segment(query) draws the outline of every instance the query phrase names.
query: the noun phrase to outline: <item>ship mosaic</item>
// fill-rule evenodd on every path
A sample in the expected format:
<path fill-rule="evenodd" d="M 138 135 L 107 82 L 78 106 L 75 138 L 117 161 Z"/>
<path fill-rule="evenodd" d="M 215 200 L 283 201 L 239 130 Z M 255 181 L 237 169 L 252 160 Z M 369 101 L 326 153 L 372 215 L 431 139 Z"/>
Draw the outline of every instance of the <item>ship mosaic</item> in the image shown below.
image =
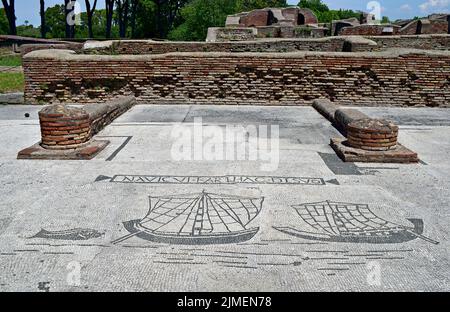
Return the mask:
<path fill-rule="evenodd" d="M 259 231 L 259 227 L 248 228 L 249 224 L 258 216 L 263 207 L 264 197 L 255 198 L 227 195 L 214 194 L 203 191 L 199 194 L 176 195 L 156 197 L 149 196 L 150 208 L 145 218 L 124 222 L 124 227 L 130 234 L 111 242 L 115 245 L 135 236 L 145 240 L 160 243 L 188 245 L 229 244 L 247 241 L 253 238 Z"/>

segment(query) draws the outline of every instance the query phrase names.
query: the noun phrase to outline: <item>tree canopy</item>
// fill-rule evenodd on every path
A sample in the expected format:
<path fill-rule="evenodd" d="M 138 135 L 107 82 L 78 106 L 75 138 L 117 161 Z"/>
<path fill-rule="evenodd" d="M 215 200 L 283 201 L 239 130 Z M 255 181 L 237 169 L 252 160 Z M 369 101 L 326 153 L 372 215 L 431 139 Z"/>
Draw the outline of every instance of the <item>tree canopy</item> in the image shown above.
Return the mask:
<path fill-rule="evenodd" d="M 348 10 L 344 9 L 336 10 L 332 10 L 324 3 L 320 0 L 300 0 L 298 6 L 304 8 L 309 8 L 315 13 L 318 18 L 319 22 L 324 23 L 330 23 L 334 20 L 346 19 L 351 18 L 356 18 L 361 19 L 363 13 L 359 11 Z M 389 18 L 385 16 L 380 23 L 390 23 Z"/>
<path fill-rule="evenodd" d="M 68 36 L 76 38 L 117 38 L 121 37 L 132 38 L 154 38 L 189 41 L 194 40 L 205 40 L 208 27 L 224 27 L 227 15 L 268 7 L 284 7 L 288 5 L 286 0 L 98 0 L 85 0 L 91 9 L 82 13 L 80 17 L 81 23 L 73 28 L 67 28 L 65 4 L 72 0 L 60 0 L 60 4 L 51 7 L 45 6 L 46 1 L 41 1 L 41 12 L 45 12 L 41 22 L 43 26 L 26 24 L 17 27 L 17 34 L 24 36 L 54 38 L 64 38 Z M 313 10 L 321 23 L 328 23 L 334 20 L 353 17 L 360 18 L 362 13 L 349 10 L 332 10 L 320 0 L 300 0 L 299 6 Z M 0 8 L 0 34 L 11 33 L 11 19 L 7 16 L 15 13 L 10 10 L 6 12 L 4 8 Z M 99 9 L 99 1 L 104 1 L 107 9 Z M 383 22 L 389 22 L 388 18 L 384 18 Z"/>

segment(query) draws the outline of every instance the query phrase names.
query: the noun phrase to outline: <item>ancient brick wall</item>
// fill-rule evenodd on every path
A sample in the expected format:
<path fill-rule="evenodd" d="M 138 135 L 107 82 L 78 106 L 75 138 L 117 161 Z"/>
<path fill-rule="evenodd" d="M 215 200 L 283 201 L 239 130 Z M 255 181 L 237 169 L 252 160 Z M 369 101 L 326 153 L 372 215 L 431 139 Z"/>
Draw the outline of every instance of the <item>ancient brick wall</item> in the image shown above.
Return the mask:
<path fill-rule="evenodd" d="M 20 47 L 20 51 L 22 56 L 23 56 L 33 51 L 39 50 L 52 49 L 65 49 L 74 50 L 78 51 L 82 49 L 83 45 L 83 43 L 62 43 L 60 44 L 25 44 Z"/>
<path fill-rule="evenodd" d="M 437 50 L 450 50 L 450 35 L 415 35 L 413 36 L 380 36 L 366 37 L 369 39 L 376 42 L 379 45 L 375 48 L 371 48 L 370 50 L 375 51 L 380 51 L 385 50 L 391 48 L 409 48 L 414 49 Z M 353 50 L 356 52 L 358 50 Z"/>
<path fill-rule="evenodd" d="M 450 106 L 450 51 L 434 52 L 417 51 L 397 53 L 392 52 L 372 53 L 324 53 L 308 52 L 286 53 L 176 53 L 164 55 L 129 56 L 101 56 L 79 55 L 54 50 L 33 52 L 24 58 L 24 69 L 26 78 L 25 97 L 28 102 L 33 103 L 78 101 L 84 103 L 105 101 L 119 94 L 136 95 L 138 102 L 161 104 L 182 103 L 186 104 L 295 105 L 304 105 L 316 98 L 323 97 L 355 105 L 408 106 Z"/>
<path fill-rule="evenodd" d="M 418 27 L 421 34 L 447 34 L 448 32 L 448 21 L 446 20 L 422 20 L 418 22 Z"/>
<path fill-rule="evenodd" d="M 312 10 L 304 8 L 299 10 L 299 19 L 301 15 L 302 17 L 302 22 L 298 21 L 297 24 L 301 25 L 316 24 L 318 23 L 318 19 Z"/>
<path fill-rule="evenodd" d="M 241 24 L 246 27 L 266 26 L 269 25 L 269 11 L 265 10 L 256 10 L 249 12 L 247 15 L 243 16 L 240 20 L 240 24 Z"/>
<path fill-rule="evenodd" d="M 254 41 L 240 42 L 161 42 L 145 40 L 135 40 L 113 41 L 112 47 L 86 50 L 82 53 L 91 54 L 131 54 L 135 55 L 150 54 L 160 54 L 174 52 L 284 52 L 307 51 L 340 52 L 344 50 L 344 44 L 347 39 L 346 37 L 326 37 L 328 38 L 310 39 L 270 39 Z M 378 43 L 379 47 L 368 47 L 360 46 L 353 51 L 357 52 L 362 51 L 380 51 L 392 48 L 412 48 L 432 50 L 450 50 L 450 35 L 416 35 L 412 36 L 365 36 L 369 39 Z"/>
<path fill-rule="evenodd" d="M 416 20 L 412 21 L 405 26 L 400 29 L 399 34 L 404 35 L 414 35 L 418 34 L 418 26 L 419 20 Z"/>
<path fill-rule="evenodd" d="M 255 28 L 243 28 L 239 27 L 227 28 L 221 27 L 223 28 L 208 28 L 208 35 L 207 42 L 209 38 L 213 37 L 215 42 L 238 41 L 248 41 L 255 40 L 257 32 Z"/>
<path fill-rule="evenodd" d="M 306 51 L 326 51 L 339 52 L 343 50 L 345 38 L 333 37 L 331 38 L 309 39 L 288 39 L 266 40 L 239 42 L 168 42 L 146 41 L 137 41 L 127 40 L 114 42 L 113 50 L 115 54 L 134 54 L 138 55 L 147 54 L 160 54 L 174 52 L 283 52 Z M 110 54 L 111 48 L 102 50 L 86 51 L 83 53 L 106 54 Z"/>
<path fill-rule="evenodd" d="M 400 26 L 392 25 L 358 25 L 352 26 L 342 28 L 338 33 L 342 36 L 358 35 L 367 36 L 391 35 L 397 35 L 400 30 Z"/>

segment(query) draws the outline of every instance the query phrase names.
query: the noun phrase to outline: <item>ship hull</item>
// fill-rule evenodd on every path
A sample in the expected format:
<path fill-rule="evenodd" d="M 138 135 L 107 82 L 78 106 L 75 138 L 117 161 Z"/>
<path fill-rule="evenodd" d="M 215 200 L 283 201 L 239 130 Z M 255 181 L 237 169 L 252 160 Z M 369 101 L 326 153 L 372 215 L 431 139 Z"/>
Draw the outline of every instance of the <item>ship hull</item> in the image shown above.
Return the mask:
<path fill-rule="evenodd" d="M 224 244 L 232 244 L 247 241 L 253 238 L 259 230 L 258 228 L 229 233 L 205 234 L 195 236 L 191 235 L 178 235 L 152 231 L 145 228 L 140 225 L 141 220 L 131 220 L 123 223 L 126 230 L 135 236 L 145 240 L 160 243 L 184 245 L 201 245 Z"/>
<path fill-rule="evenodd" d="M 277 230 L 284 233 L 296 237 L 311 240 L 331 242 L 354 243 L 382 244 L 391 244 L 409 242 L 419 237 L 408 231 L 402 231 L 388 235 L 377 235 L 365 236 L 361 235 L 343 236 L 316 235 L 312 233 L 300 231 L 293 228 L 285 227 L 276 227 Z"/>

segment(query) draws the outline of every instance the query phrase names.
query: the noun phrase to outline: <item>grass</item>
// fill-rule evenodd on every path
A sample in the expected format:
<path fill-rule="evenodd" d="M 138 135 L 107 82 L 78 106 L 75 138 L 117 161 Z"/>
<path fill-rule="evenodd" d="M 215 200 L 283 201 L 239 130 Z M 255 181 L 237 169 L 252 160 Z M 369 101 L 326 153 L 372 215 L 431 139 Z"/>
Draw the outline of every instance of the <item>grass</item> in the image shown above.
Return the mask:
<path fill-rule="evenodd" d="M 24 88 L 24 74 L 22 73 L 16 73 L 0 72 L 0 93 L 17 92 L 23 92 Z"/>
<path fill-rule="evenodd" d="M 6 66 L 13 67 L 21 66 L 22 64 L 21 56 L 19 55 L 2 55 L 4 56 L 0 56 L 0 66 Z"/>

